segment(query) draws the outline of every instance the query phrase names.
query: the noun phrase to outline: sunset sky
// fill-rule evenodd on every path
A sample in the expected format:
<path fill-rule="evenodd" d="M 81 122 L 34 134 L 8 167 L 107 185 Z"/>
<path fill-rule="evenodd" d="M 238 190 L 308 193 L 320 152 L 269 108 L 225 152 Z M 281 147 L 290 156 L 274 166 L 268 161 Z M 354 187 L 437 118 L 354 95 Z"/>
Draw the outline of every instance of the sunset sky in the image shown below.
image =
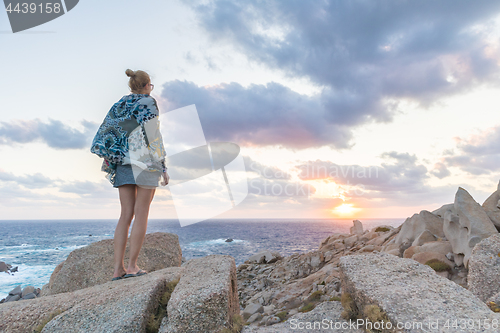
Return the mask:
<path fill-rule="evenodd" d="M 0 219 L 110 219 L 119 217 L 118 191 L 104 178 L 99 157 L 90 153 L 90 143 L 110 107 L 128 92 L 126 68 L 147 70 L 155 87 L 151 95 L 157 100 L 161 114 L 195 103 L 206 142 L 229 142 L 239 144 L 245 164 L 250 193 L 242 203 L 216 218 L 405 218 L 424 209 L 431 211 L 452 202 L 459 186 L 463 187 L 481 204 L 497 187 L 500 177 L 500 1 L 299 1 L 293 0 L 259 1 L 199 0 L 178 1 L 84 0 L 68 13 L 45 24 L 13 35 L 6 12 L 0 12 L 0 113 Z M 150 218 L 177 218 L 169 187 L 158 189 L 150 211 Z M 220 191 L 208 189 L 198 200 L 220 195 Z M 171 131 L 169 141 L 182 140 Z"/>

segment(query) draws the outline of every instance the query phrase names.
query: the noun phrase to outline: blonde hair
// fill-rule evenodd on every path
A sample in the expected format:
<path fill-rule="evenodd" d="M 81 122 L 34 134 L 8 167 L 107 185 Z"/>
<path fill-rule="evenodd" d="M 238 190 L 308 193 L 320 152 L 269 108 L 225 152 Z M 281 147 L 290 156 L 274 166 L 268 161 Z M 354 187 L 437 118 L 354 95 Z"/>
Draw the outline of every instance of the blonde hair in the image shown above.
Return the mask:
<path fill-rule="evenodd" d="M 129 77 L 130 77 L 128 84 L 130 88 L 133 93 L 138 93 L 143 90 L 146 85 L 150 82 L 150 76 L 145 72 L 141 70 L 134 71 L 130 69 L 126 69 L 125 74 Z"/>

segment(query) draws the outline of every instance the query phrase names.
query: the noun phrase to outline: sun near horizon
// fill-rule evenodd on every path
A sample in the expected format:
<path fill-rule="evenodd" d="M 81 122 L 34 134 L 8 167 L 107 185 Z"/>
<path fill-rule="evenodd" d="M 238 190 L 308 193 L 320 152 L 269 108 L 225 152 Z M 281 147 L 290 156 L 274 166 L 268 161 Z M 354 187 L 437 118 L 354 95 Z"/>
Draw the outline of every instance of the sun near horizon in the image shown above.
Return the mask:
<path fill-rule="evenodd" d="M 332 213 L 338 217 L 343 218 L 359 218 L 358 214 L 363 210 L 360 208 L 355 207 L 354 204 L 350 203 L 345 203 L 345 202 L 331 210 Z"/>

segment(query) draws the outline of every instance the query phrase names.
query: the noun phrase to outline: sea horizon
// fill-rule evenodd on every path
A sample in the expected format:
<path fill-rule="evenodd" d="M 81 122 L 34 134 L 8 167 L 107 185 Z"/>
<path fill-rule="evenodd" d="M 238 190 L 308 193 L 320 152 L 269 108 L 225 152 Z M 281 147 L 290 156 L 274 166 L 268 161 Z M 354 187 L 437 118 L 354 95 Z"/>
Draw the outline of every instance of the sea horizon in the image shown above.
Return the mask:
<path fill-rule="evenodd" d="M 382 220 L 405 219 L 409 217 L 399 218 L 401 217 L 376 218 L 363 217 L 349 218 L 285 218 L 263 217 L 261 218 L 225 218 L 207 219 L 201 222 L 217 220 L 336 220 L 349 220 L 347 221 L 359 220 L 362 222 L 363 219 L 370 220 Z M 73 219 L 60 218 L 58 219 L 0 219 L 0 222 L 7 221 L 56 221 L 67 220 L 71 221 L 94 220 L 118 220 L 118 218 L 109 218 L 111 219 L 97 218 Z M 159 220 L 178 220 L 176 219 L 167 219 L 153 218 L 149 218 L 148 221 Z"/>
<path fill-rule="evenodd" d="M 181 227 L 177 219 L 149 219 L 146 233 L 167 232 L 178 235 L 183 257 L 187 260 L 212 254 L 226 254 L 234 257 L 236 265 L 243 263 L 249 256 L 263 250 L 278 251 L 283 257 L 298 253 L 303 253 L 318 249 L 321 241 L 333 233 L 348 233 L 354 219 L 321 219 L 285 218 L 242 218 L 240 219 L 210 219 L 187 226 Z M 4 272 L 0 274 L 0 299 L 6 297 L 10 291 L 20 284 L 22 289 L 29 284 L 39 289 L 48 283 L 54 268 L 74 250 L 105 239 L 113 239 L 117 219 L 51 219 L 20 220 L 0 220 L 0 260 L 14 267 L 18 265 L 18 272 L 10 275 Z M 381 225 L 399 226 L 405 220 L 396 218 L 384 219 L 380 218 L 366 219 L 358 218 L 363 224 L 365 230 Z M 234 240 L 230 242 L 225 242 L 229 238 Z M 113 272 L 109 272 L 111 278 Z"/>

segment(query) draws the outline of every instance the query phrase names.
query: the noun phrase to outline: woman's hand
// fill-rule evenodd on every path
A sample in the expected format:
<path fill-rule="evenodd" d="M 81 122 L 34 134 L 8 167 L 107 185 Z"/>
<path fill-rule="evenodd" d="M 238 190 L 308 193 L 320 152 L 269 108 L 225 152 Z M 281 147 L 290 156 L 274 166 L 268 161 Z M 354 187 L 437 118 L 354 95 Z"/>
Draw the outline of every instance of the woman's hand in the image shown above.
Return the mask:
<path fill-rule="evenodd" d="M 169 177 L 167 173 L 168 172 L 163 172 L 163 174 L 162 175 L 164 180 L 161 183 L 162 186 L 166 186 L 169 182 Z"/>

